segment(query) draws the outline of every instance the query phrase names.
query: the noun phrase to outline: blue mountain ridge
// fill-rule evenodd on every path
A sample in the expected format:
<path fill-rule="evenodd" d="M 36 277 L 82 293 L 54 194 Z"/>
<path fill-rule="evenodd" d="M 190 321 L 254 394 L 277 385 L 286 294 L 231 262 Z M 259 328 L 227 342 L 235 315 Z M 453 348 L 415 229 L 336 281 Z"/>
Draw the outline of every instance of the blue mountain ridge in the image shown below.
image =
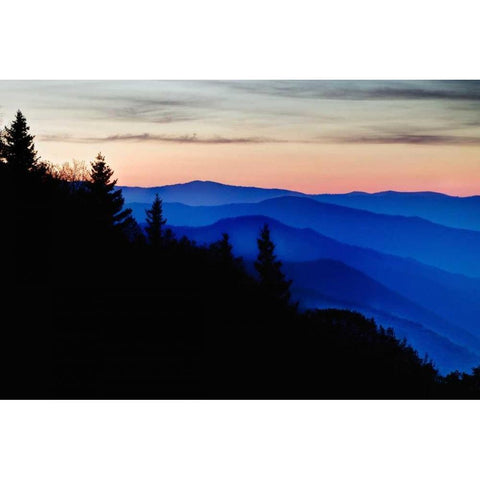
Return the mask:
<path fill-rule="evenodd" d="M 124 195 L 137 220 L 142 224 L 156 192 L 164 201 L 164 214 L 177 236 L 185 235 L 200 243 L 210 243 L 219 239 L 223 232 L 230 233 L 236 255 L 242 255 L 250 267 L 257 252 L 256 238 L 263 222 L 270 225 L 278 256 L 284 263 L 284 270 L 293 280 L 293 294 L 300 299 L 304 307 L 335 307 L 353 309 L 373 318 L 384 327 L 392 326 L 400 337 L 404 336 L 422 354 L 428 354 L 443 373 L 456 369 L 467 370 L 480 362 L 480 277 L 480 232 L 476 231 L 480 197 L 453 197 L 433 192 L 392 192 L 307 195 L 287 190 L 229 186 L 213 182 L 198 182 L 143 189 L 129 186 Z"/>
<path fill-rule="evenodd" d="M 435 192 L 408 192 L 386 191 L 374 193 L 356 192 L 333 194 L 306 194 L 301 192 L 284 189 L 271 189 L 255 187 L 227 185 L 216 182 L 198 180 L 187 183 L 154 187 L 121 187 L 127 203 L 152 203 L 156 192 L 167 202 L 171 203 L 176 202 L 194 206 L 205 205 L 217 205 L 235 203 L 253 203 L 281 196 L 301 196 L 328 203 L 390 215 L 418 216 L 436 223 L 455 228 L 460 228 L 480 231 L 480 196 L 458 197 Z"/>
<path fill-rule="evenodd" d="M 421 356 L 428 356 L 443 375 L 455 370 L 468 371 L 474 366 L 478 365 L 478 354 L 473 353 L 466 348 L 454 343 L 450 339 L 424 327 L 422 324 L 394 316 L 390 314 L 368 306 L 326 296 L 314 290 L 293 288 L 292 293 L 295 298 L 302 298 L 302 304 L 304 308 L 326 308 L 345 309 L 361 313 L 368 318 L 374 318 L 376 323 L 386 328 L 393 328 L 398 339 L 405 338 L 411 346 L 417 350 Z"/>
<path fill-rule="evenodd" d="M 319 290 L 313 282 L 318 266 L 314 263 L 319 258 L 336 260 L 365 273 L 379 282 L 437 316 L 432 323 L 427 322 L 430 328 L 434 325 L 435 330 L 452 338 L 459 343 L 477 349 L 478 345 L 476 341 L 472 343 L 469 335 L 455 331 L 456 327 L 480 336 L 480 329 L 477 321 L 480 310 L 480 296 L 465 298 L 470 292 L 480 292 L 480 280 L 453 275 L 408 259 L 382 254 L 373 250 L 346 245 L 318 233 L 310 229 L 297 229 L 289 227 L 267 217 L 255 216 L 224 219 L 212 225 L 204 227 L 172 227 L 178 236 L 185 236 L 200 243 L 208 244 L 219 239 L 223 232 L 229 233 L 236 254 L 252 260 L 257 254 L 256 238 L 262 225 L 268 222 L 278 257 L 285 262 L 302 262 L 309 267 L 308 277 L 312 282 L 301 287 Z M 449 327 L 442 329 L 440 317 L 446 320 L 452 318 Z M 463 283 L 463 288 L 458 289 L 459 278 Z M 352 298 L 359 292 L 351 291 Z M 407 312 L 412 315 L 412 309 Z"/>
<path fill-rule="evenodd" d="M 446 227 L 418 217 L 408 217 L 379 214 L 321 202 L 304 197 L 286 196 L 248 204 L 231 204 L 207 207 L 203 206 L 194 207 L 176 203 L 164 203 L 164 212 L 170 224 L 192 226 L 209 225 L 223 218 L 257 215 L 267 216 L 295 228 L 310 228 L 322 234 L 347 244 L 374 249 L 380 252 L 415 259 L 423 263 L 455 273 L 476 277 L 480 277 L 480 232 Z M 134 205 L 129 205 L 140 222 L 144 221 L 144 212 L 148 205 Z"/>
<path fill-rule="evenodd" d="M 301 193 L 283 189 L 269 189 L 254 187 L 232 186 L 210 181 L 203 181 L 197 180 L 188 183 L 169 185 L 154 187 L 135 187 L 125 186 L 119 187 L 122 191 L 125 199 L 127 203 L 146 203 L 151 204 L 156 193 L 166 202 L 173 203 L 177 202 L 193 206 L 209 206 L 220 205 L 228 203 L 255 203 L 266 199 L 292 195 L 299 196 L 305 196 Z"/>
<path fill-rule="evenodd" d="M 381 253 L 372 249 L 348 245 L 325 236 L 311 229 L 295 229 L 270 218 L 261 216 L 252 216 L 221 220 L 207 227 L 190 228 L 186 227 L 175 227 L 178 234 L 187 236 L 198 241 L 208 243 L 217 240 L 224 231 L 229 232 L 238 255 L 253 258 L 257 252 L 256 240 L 260 227 L 265 223 L 269 224 L 279 257 L 285 261 L 304 261 L 315 260 L 322 257 L 334 259 L 345 263 L 366 273 L 384 284 L 441 315 L 455 318 L 459 317 L 468 328 L 480 335 L 480 279 L 454 274 L 426 265 L 411 259 Z"/>
<path fill-rule="evenodd" d="M 480 196 L 460 197 L 451 196 L 434 192 L 403 192 L 387 191 L 370 194 L 361 192 L 354 192 L 346 194 L 323 194 L 311 195 L 310 198 L 324 202 L 383 214 L 409 216 L 418 216 L 436 223 L 455 228 L 459 228 L 480 231 Z"/>

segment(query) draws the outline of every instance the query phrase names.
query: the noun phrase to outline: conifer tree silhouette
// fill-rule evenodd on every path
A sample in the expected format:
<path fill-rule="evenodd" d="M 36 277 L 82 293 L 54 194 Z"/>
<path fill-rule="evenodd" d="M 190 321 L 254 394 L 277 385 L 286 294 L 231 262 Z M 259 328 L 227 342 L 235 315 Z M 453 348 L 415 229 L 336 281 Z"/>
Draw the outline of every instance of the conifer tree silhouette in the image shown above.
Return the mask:
<path fill-rule="evenodd" d="M 3 157 L 11 170 L 16 173 L 25 173 L 34 169 L 37 165 L 38 159 L 36 150 L 33 142 L 34 136 L 30 134 L 26 119 L 20 110 L 18 110 L 15 118 L 10 127 L 6 127 L 3 134 L 3 138 L 0 142 L 0 157 Z"/>
<path fill-rule="evenodd" d="M 96 225 L 100 232 L 107 234 L 116 231 L 125 232 L 131 225 L 134 221 L 131 215 L 131 209 L 123 209 L 124 199 L 122 195 L 122 191 L 115 188 L 117 180 L 111 180 L 114 171 L 106 164 L 105 157 L 99 153 L 94 162 L 91 163 L 90 179 L 87 188 L 94 212 Z"/>
<path fill-rule="evenodd" d="M 225 263 L 232 262 L 234 258 L 232 251 L 232 245 L 230 242 L 228 233 L 222 233 L 222 237 L 219 241 L 215 242 L 210 245 L 210 249 L 214 252 L 221 261 Z"/>
<path fill-rule="evenodd" d="M 274 252 L 275 246 L 271 239 L 268 224 L 264 224 L 263 228 L 261 229 L 260 236 L 257 240 L 258 250 L 258 255 L 257 260 L 254 264 L 255 268 L 259 274 L 261 287 L 270 295 L 288 303 L 290 299 L 290 289 L 291 281 L 286 279 L 281 269 L 282 263 L 275 258 L 277 258 Z"/>
<path fill-rule="evenodd" d="M 166 220 L 163 216 L 163 208 L 162 201 L 157 193 L 150 209 L 146 210 L 146 219 L 147 225 L 146 229 L 148 240 L 151 245 L 156 248 L 163 244 L 164 234 L 162 230 L 163 224 L 165 226 Z"/>

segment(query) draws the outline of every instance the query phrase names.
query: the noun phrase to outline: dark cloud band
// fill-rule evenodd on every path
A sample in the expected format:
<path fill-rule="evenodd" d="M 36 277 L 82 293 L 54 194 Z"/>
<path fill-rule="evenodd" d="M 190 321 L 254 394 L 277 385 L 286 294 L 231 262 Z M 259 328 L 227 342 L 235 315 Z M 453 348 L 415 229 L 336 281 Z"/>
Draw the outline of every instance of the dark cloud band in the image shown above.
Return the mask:
<path fill-rule="evenodd" d="M 339 137 L 335 137 L 328 139 L 332 143 L 355 144 L 399 144 L 422 145 L 469 145 L 473 146 L 480 145 L 480 137 L 455 136 L 447 135 L 417 135 L 406 134 L 402 135 L 379 135 Z"/>
<path fill-rule="evenodd" d="M 181 135 L 173 136 L 143 133 L 145 134 L 122 134 L 103 137 L 74 137 L 66 135 L 47 135 L 39 137 L 42 141 L 58 142 L 81 143 L 128 142 L 161 142 L 191 144 L 251 144 L 274 143 L 286 143 L 289 141 L 269 138 L 255 137 L 223 137 L 219 136 L 202 138 L 195 135 Z"/>
<path fill-rule="evenodd" d="M 353 100 L 442 100 L 480 101 L 480 81 L 413 82 L 375 81 L 314 81 L 305 80 L 301 81 L 286 81 L 230 82 L 226 83 L 236 89 L 256 93 L 284 97 L 312 99 Z"/>

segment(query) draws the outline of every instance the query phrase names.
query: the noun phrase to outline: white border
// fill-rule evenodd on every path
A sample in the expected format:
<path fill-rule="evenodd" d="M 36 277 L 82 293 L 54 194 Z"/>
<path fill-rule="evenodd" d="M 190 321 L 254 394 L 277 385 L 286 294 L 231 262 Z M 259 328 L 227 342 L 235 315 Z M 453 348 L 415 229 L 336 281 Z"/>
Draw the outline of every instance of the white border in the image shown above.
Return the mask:
<path fill-rule="evenodd" d="M 0 10 L 1 46 L 0 79 L 257 79 L 279 78 L 360 79 L 480 79 L 477 1 L 441 2 L 434 0 L 392 2 L 367 0 L 326 2 L 298 0 L 294 2 L 248 0 L 237 2 L 216 0 L 163 2 L 139 0 L 133 2 L 90 0 L 75 3 L 57 0 L 4 2 Z M 477 439 L 479 430 L 478 402 L 118 402 L 0 402 L 0 477 L 6 479 L 190 479 L 363 479 L 478 478 Z"/>
<path fill-rule="evenodd" d="M 391 2 L 383 0 L 337 0 L 333 1 L 305 0 L 287 1 L 269 0 L 245 0 L 241 2 L 218 0 L 160 2 L 155 0 L 139 0 L 132 2 L 105 0 L 89 0 L 73 3 L 56 0 L 33 1 L 27 0 L 20 2 L 2 2 L 0 23 L 2 44 L 1 78 L 18 79 L 259 79 L 279 78 L 356 79 L 464 79 L 479 78 L 478 45 L 478 2 L 474 0 L 458 0 L 453 3 L 434 0 Z"/>
<path fill-rule="evenodd" d="M 325 479 L 388 480 L 456 478 L 465 480 L 478 478 L 477 452 L 480 421 L 477 402 L 455 402 L 391 401 L 387 402 L 371 401 L 354 402 L 344 401 L 135 401 L 52 401 L 48 402 L 2 402 L 0 410 L 0 477 L 8 480 L 25 479 L 71 480 L 174 479 L 238 480 L 295 479 L 310 480 Z"/>

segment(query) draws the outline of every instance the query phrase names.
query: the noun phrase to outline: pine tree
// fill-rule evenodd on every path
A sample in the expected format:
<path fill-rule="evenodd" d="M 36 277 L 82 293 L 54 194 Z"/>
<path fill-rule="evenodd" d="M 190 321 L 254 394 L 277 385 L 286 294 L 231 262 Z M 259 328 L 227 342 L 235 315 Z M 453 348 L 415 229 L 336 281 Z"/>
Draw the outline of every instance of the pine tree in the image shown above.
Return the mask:
<path fill-rule="evenodd" d="M 233 262 L 234 258 L 232 251 L 232 246 L 230 242 L 228 233 L 223 233 L 221 239 L 215 242 L 210 245 L 210 250 L 219 258 L 221 262 L 226 263 Z"/>
<path fill-rule="evenodd" d="M 121 190 L 115 188 L 117 180 L 111 180 L 113 173 L 112 169 L 106 164 L 105 157 L 99 153 L 95 161 L 91 163 L 90 180 L 87 187 L 87 192 L 93 208 L 97 228 L 104 233 L 111 233 L 115 230 L 125 232 L 131 225 L 134 221 L 131 215 L 131 209 L 123 209 L 124 201 Z"/>
<path fill-rule="evenodd" d="M 162 201 L 156 193 L 155 199 L 150 210 L 146 210 L 146 219 L 147 225 L 146 229 L 148 240 L 151 245 L 156 248 L 163 244 L 164 234 L 162 230 L 163 224 L 165 226 L 166 220 L 163 216 L 163 208 Z"/>
<path fill-rule="evenodd" d="M 274 252 L 275 246 L 271 239 L 268 224 L 265 224 L 260 232 L 260 236 L 257 240 L 258 250 L 258 255 L 257 260 L 254 265 L 260 277 L 260 285 L 268 294 L 285 302 L 288 303 L 290 298 L 290 289 L 291 281 L 285 279 L 285 277 L 281 269 L 282 263 L 275 258 L 277 258 Z"/>
<path fill-rule="evenodd" d="M 211 244 L 209 248 L 211 252 L 223 271 L 225 275 L 229 276 L 234 275 L 234 271 L 243 275 L 245 273 L 243 261 L 242 257 L 236 257 L 233 252 L 233 248 L 228 233 L 222 233 L 221 239 Z"/>
<path fill-rule="evenodd" d="M 34 169 L 37 165 L 38 159 L 33 141 L 35 137 L 29 133 L 29 127 L 24 116 L 20 110 L 18 110 L 15 119 L 10 126 L 5 128 L 2 141 L 0 156 L 4 158 L 11 170 L 17 173 L 25 173 Z"/>

